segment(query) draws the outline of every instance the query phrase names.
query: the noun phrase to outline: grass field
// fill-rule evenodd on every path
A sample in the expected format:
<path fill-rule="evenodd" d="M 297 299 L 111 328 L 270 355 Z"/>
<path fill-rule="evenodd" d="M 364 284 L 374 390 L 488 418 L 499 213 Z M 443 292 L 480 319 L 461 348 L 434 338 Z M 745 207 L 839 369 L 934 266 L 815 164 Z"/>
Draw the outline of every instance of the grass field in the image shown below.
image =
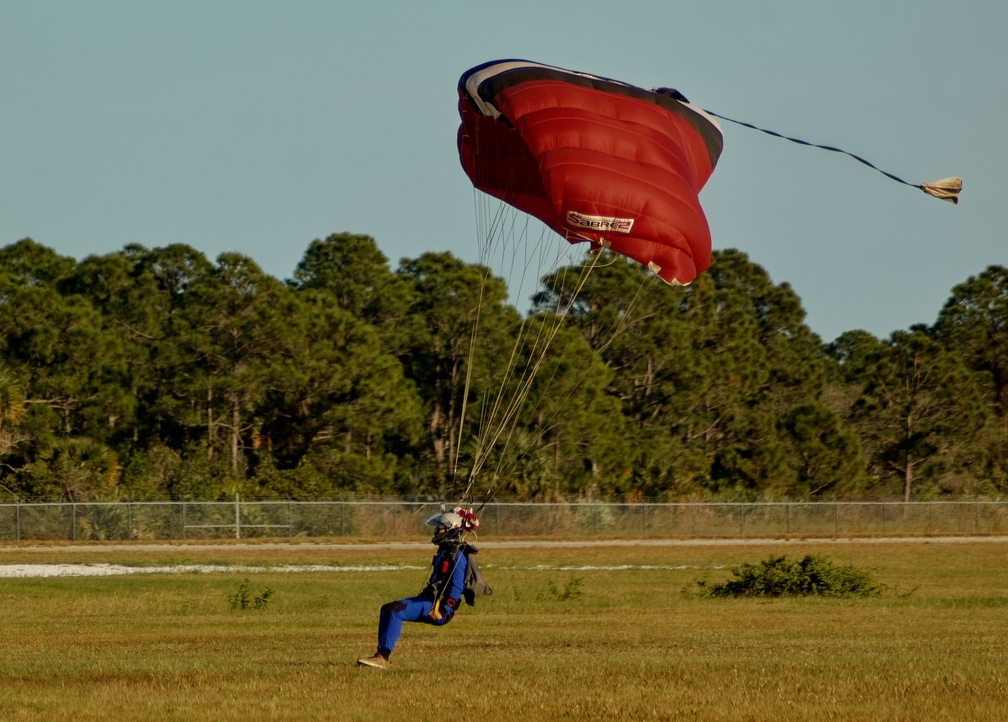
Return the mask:
<path fill-rule="evenodd" d="M 42 552 L 11 547 L 0 550 L 0 563 L 112 562 L 137 566 L 194 564 L 271 566 L 262 572 L 162 573 L 100 578 L 9 578 L 0 580 L 3 626 L 0 635 L 0 720 L 154 719 L 159 720 L 530 720 L 551 719 L 646 720 L 1008 720 L 1008 542 L 934 543 L 923 540 L 906 543 L 777 543 L 711 546 L 547 548 L 484 548 L 479 559 L 495 595 L 466 608 L 445 628 L 407 625 L 388 672 L 357 668 L 355 658 L 374 651 L 378 608 L 383 602 L 418 591 L 434 547 L 373 549 L 306 544 L 288 548 L 170 546 L 153 552 L 120 547 L 82 551 L 55 546 Z M 887 591 L 872 599 L 706 599 L 682 593 L 698 580 L 720 581 L 729 577 L 728 566 L 777 554 L 799 555 L 821 553 L 836 562 L 871 569 Z M 252 597 L 273 590 L 263 609 L 234 610 L 229 603 L 246 577 Z M 324 564 L 327 571 L 290 573 L 278 566 Z M 392 571 L 365 571 L 369 565 L 393 566 Z"/>

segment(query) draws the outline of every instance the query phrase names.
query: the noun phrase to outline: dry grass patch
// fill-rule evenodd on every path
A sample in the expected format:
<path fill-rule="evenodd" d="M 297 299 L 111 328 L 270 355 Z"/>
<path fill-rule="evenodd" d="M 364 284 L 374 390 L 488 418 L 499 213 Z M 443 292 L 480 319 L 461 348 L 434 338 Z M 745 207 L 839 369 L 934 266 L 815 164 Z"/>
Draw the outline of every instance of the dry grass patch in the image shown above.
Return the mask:
<path fill-rule="evenodd" d="M 88 561 L 164 564 L 166 559 L 237 564 L 400 565 L 393 572 L 352 572 L 161 574 L 109 578 L 7 579 L 0 590 L 6 618 L 0 638 L 0 719 L 308 720 L 441 719 L 450 713 L 477 719 L 900 720 L 942 719 L 1003 720 L 1008 701 L 1008 544 L 840 544 L 819 546 L 790 542 L 757 546 L 483 550 L 480 562 L 495 592 L 442 629 L 408 625 L 388 673 L 356 668 L 354 659 L 373 650 L 379 604 L 420 588 L 429 559 L 431 547 L 377 550 L 293 549 L 287 557 L 282 550 L 216 549 L 143 553 L 100 552 Z M 839 563 L 870 569 L 888 591 L 872 599 L 698 599 L 681 592 L 701 577 L 717 583 L 730 577 L 729 566 L 783 554 L 823 553 Z M 230 611 L 228 599 L 248 576 L 253 590 L 274 590 L 265 608 Z M 51 561 L 85 561 L 54 549 Z M 563 595 L 575 579 L 577 593 Z"/>

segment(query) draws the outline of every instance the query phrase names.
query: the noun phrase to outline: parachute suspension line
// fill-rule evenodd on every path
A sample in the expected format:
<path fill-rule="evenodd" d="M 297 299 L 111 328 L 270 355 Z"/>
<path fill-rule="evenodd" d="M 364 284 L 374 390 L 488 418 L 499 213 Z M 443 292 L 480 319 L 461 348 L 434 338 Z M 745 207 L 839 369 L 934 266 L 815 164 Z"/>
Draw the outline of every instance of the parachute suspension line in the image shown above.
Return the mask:
<path fill-rule="evenodd" d="M 512 376 L 517 366 L 518 353 L 525 338 L 527 319 L 523 317 L 502 376 L 500 385 L 491 402 L 485 397 L 480 410 L 480 430 L 492 429 L 493 419 L 497 417 L 503 403 L 508 381 Z M 464 496 L 469 496 L 477 475 L 496 438 L 491 435 L 480 433 L 476 441 L 477 446 L 474 458 L 474 462 Z M 478 337 L 475 325 L 470 347 L 470 359 L 467 370 L 467 379 L 471 374 L 476 351 L 476 341 Z M 522 286 L 528 270 L 530 263 L 527 257 L 521 268 Z M 489 267 L 484 274 L 482 281 L 484 287 L 490 272 Z M 514 272 L 514 262 L 517 252 L 512 255 L 511 276 Z M 522 239 L 527 237 L 527 222 L 521 234 Z M 461 451 L 462 437 L 460 428 L 460 453 Z M 466 392 L 468 397 L 469 386 L 467 382 Z M 483 288 L 481 286 L 481 304 Z M 527 366 L 523 374 L 528 372 Z"/>
<path fill-rule="evenodd" d="M 462 431 L 465 419 L 475 357 L 479 322 L 485 290 L 491 276 L 496 256 L 500 256 L 501 275 L 509 279 L 508 286 L 515 273 L 515 266 L 518 258 L 516 232 L 527 248 L 529 219 L 526 215 L 524 226 L 519 232 L 516 221 L 517 211 L 498 201 L 495 208 L 490 196 L 474 190 L 474 208 L 477 221 L 477 233 L 480 263 L 483 267 L 478 305 L 470 339 L 462 412 L 452 474 L 452 495 L 455 495 L 461 449 L 464 437 Z M 521 280 L 519 287 L 523 287 L 530 268 L 534 266 L 533 259 L 527 251 L 520 272 Z M 476 473 L 471 471 L 461 501 L 470 498 Z M 480 415 L 480 428 L 486 428 L 488 411 L 487 400 L 483 400 Z M 510 359 L 498 394 L 502 394 L 515 362 Z M 541 241 L 549 231 L 544 228 L 537 247 L 541 249 L 544 245 Z M 540 268 L 543 263 L 543 251 L 538 252 Z M 478 438 L 477 460 L 481 455 Z M 511 262 L 505 272 L 509 254 Z M 512 349 L 512 360 L 517 352 Z M 496 411 L 490 410 L 490 419 Z M 506 251 L 509 247 L 513 249 L 510 254 Z M 523 319 L 522 330 L 525 324 Z"/>
<path fill-rule="evenodd" d="M 474 356 L 480 316 L 482 310 L 483 294 L 486 282 L 486 274 L 482 274 L 476 311 L 471 333 L 468 354 L 465 379 L 459 424 L 458 438 L 454 452 L 454 461 L 452 471 L 452 496 L 454 497 L 456 479 L 465 423 L 469 391 L 471 383 L 473 364 L 472 360 Z"/>
<path fill-rule="evenodd" d="M 638 319 L 634 319 L 634 314 L 642 299 L 645 287 L 654 283 L 654 279 L 658 277 L 650 273 L 643 276 L 642 280 L 634 296 L 628 305 L 625 312 L 621 314 L 615 327 L 607 340 L 594 351 L 600 354 L 609 348 L 612 344 L 625 330 L 631 322 Z"/>
<path fill-rule="evenodd" d="M 452 471 L 452 496 L 455 496 L 458 467 L 464 435 L 464 429 L 477 340 L 484 293 L 491 272 L 489 262 L 494 253 L 494 247 L 499 230 L 503 228 L 507 207 L 503 204 L 497 204 L 496 210 L 491 214 L 488 196 L 474 189 L 474 210 L 477 226 L 477 239 L 486 239 L 486 242 L 478 243 L 480 264 L 485 268 L 481 275 L 479 293 L 469 345 L 458 437 L 454 451 L 454 461 Z M 461 498 L 463 502 L 471 490 L 471 480 Z M 502 245 L 504 232 L 500 231 Z"/>
<path fill-rule="evenodd" d="M 488 242 L 479 244 L 479 260 L 484 269 L 480 279 L 480 286 L 475 318 L 470 339 L 459 429 L 452 474 L 454 495 L 454 485 L 457 475 L 469 394 L 471 383 L 479 323 L 485 289 L 492 273 L 491 260 L 495 252 L 496 239 L 499 231 L 502 250 L 507 244 L 505 228 L 511 228 L 513 233 L 514 223 L 507 224 L 504 220 L 509 207 L 499 202 L 495 211 L 491 214 L 488 209 L 491 205 L 488 200 L 489 196 L 474 189 L 474 207 L 477 218 L 477 238 L 485 238 Z M 480 196 L 484 199 L 483 212 L 480 213 Z M 487 224 L 486 219 L 492 216 L 492 220 Z M 512 218 L 516 211 L 510 210 Z M 512 267 L 515 258 L 512 253 Z"/>
<path fill-rule="evenodd" d="M 646 289 L 656 284 L 656 276 L 651 273 L 642 273 L 637 289 L 618 321 L 606 336 L 604 342 L 595 349 L 600 352 L 607 348 L 635 322 L 639 320 L 638 311 Z M 541 424 L 542 431 L 551 431 L 554 422 L 586 376 L 590 362 L 582 360 L 580 370 L 574 373 L 574 382 L 562 394 L 563 398 L 554 401 Z M 492 499 L 503 483 L 506 465 L 512 464 L 517 460 L 505 453 L 501 453 L 492 477 L 493 481 L 475 512 L 478 515 Z M 592 253 L 593 261 L 582 266 L 582 272 L 589 271 L 619 262 L 618 258 L 613 255 L 609 261 L 604 262 L 602 252 Z M 561 284 L 567 280 L 563 273 L 554 277 L 553 296 L 558 299 L 566 297 Z M 562 316 L 566 318 L 570 309 L 579 297 L 581 281 L 565 306 Z M 546 382 L 545 387 L 541 390 L 542 398 L 546 398 L 553 383 L 554 375 Z M 504 445 L 508 445 L 515 430 L 514 423 Z M 537 403 L 532 406 L 537 407 L 541 404 Z"/>
<path fill-rule="evenodd" d="M 864 158 L 837 147 L 822 145 L 795 138 L 742 121 L 733 119 L 705 109 L 706 113 L 722 120 L 755 130 L 771 136 L 797 144 L 846 155 L 898 183 L 919 189 L 929 195 L 952 203 L 957 205 L 962 186 L 962 180 L 957 177 L 944 178 L 930 183 L 922 183 L 918 184 L 907 181 L 891 173 L 882 170 Z"/>
<path fill-rule="evenodd" d="M 604 342 L 594 349 L 597 354 L 601 354 L 611 346 L 633 322 L 639 320 L 634 316 L 642 300 L 645 288 L 654 284 L 657 277 L 653 273 L 642 274 L 641 282 L 631 300 Z M 550 430 L 553 421 L 576 391 L 585 377 L 589 367 L 590 361 L 582 360 L 579 370 L 574 375 L 574 382 L 569 387 L 560 400 L 553 403 L 553 407 L 546 420 L 545 430 Z M 546 390 L 550 388 L 552 384 L 546 384 Z M 615 259 L 606 265 L 611 265 Z"/>
<path fill-rule="evenodd" d="M 476 478 L 495 443 L 500 435 L 500 431 L 506 422 L 507 414 L 503 414 L 504 419 L 500 420 L 498 428 L 493 425 L 504 403 L 508 383 L 517 367 L 519 351 L 526 338 L 526 327 L 528 319 L 523 317 L 517 333 L 497 391 L 491 400 L 485 398 L 481 416 L 481 431 L 477 439 L 469 482 L 465 494 L 470 494 Z M 523 380 L 528 371 L 527 365 L 523 373 Z"/>
<path fill-rule="evenodd" d="M 534 342 L 529 338 L 532 313 L 524 313 L 497 395 L 487 394 L 482 401 L 479 430 L 476 435 L 476 446 L 463 497 L 471 497 L 476 478 L 501 440 L 505 439 L 505 453 L 515 431 L 520 411 L 532 388 L 536 373 L 544 362 L 550 345 L 576 297 L 575 291 L 567 308 L 553 316 L 554 324 L 537 323 L 538 330 Z M 543 242 L 543 236 L 552 235 L 545 227 L 535 249 L 528 249 L 530 216 L 524 215 L 525 224 L 515 222 L 517 211 L 513 206 L 498 199 L 494 211 L 494 195 L 480 193 L 474 186 L 474 203 L 477 219 L 477 234 L 480 262 L 484 267 L 484 277 L 481 281 L 480 306 L 485 302 L 484 293 L 497 257 L 501 260 L 500 272 L 515 296 L 512 281 L 517 273 L 521 278 L 519 289 L 528 281 L 537 285 L 549 259 L 550 248 L 557 245 Z M 474 355 L 478 351 L 476 326 L 480 322 L 478 310 L 470 340 L 463 405 L 463 423 L 472 382 Z M 516 375 L 522 348 L 528 348 L 528 359 L 510 399 L 506 396 L 510 380 Z M 452 474 L 452 492 L 456 490 L 463 438 L 461 421 Z M 558 251 L 552 260 L 554 270 L 558 265 L 563 253 Z M 538 263 L 538 273 L 535 279 L 527 278 Z M 577 290 L 584 286 L 588 273 L 584 273 Z M 518 243 L 524 243 L 524 259 L 519 252 Z M 513 176 L 503 187 L 510 187 L 517 177 Z M 599 254 L 595 254 L 592 265 L 599 264 Z M 509 265 L 507 260 L 509 244 L 512 249 Z M 509 211 L 511 220 L 505 218 Z"/>
<path fill-rule="evenodd" d="M 636 312 L 643 298 L 645 289 L 655 284 L 657 276 L 651 273 L 642 274 L 641 282 L 626 309 L 604 343 L 596 349 L 597 354 L 605 351 L 629 326 L 633 322 L 640 319 L 635 318 Z M 562 394 L 562 398 L 553 402 L 552 409 L 547 415 L 542 426 L 542 430 L 547 432 L 553 429 L 553 423 L 579 387 L 581 382 L 586 376 L 590 362 L 582 360 L 580 368 L 574 375 L 574 381 Z M 477 511 L 478 514 L 490 500 L 500 484 L 498 483 L 485 498 Z M 498 467 L 493 478 L 500 479 L 506 458 L 502 456 L 498 462 Z M 553 376 L 542 391 L 543 398 L 552 385 Z M 593 263 L 591 269 L 605 266 Z M 610 265 L 619 260 L 615 258 L 606 265 Z M 537 408 L 541 405 L 537 403 L 533 405 Z"/>
<path fill-rule="evenodd" d="M 544 323 L 539 325 L 537 336 L 529 349 L 529 356 L 516 388 L 496 429 L 496 433 L 487 441 L 486 454 L 498 441 L 506 428 L 505 444 L 492 479 L 497 479 L 508 457 L 506 453 L 517 425 L 518 413 L 523 406 L 550 344 L 566 314 L 554 314 L 554 325 L 552 329 Z M 524 330 L 528 319 L 523 319 L 519 332 L 516 337 L 506 375 L 501 385 L 495 406 L 490 417 L 495 418 L 507 386 L 507 379 L 513 375 L 514 361 L 523 344 L 527 345 L 528 339 Z M 566 273 L 561 273 L 554 281 L 566 278 Z"/>
<path fill-rule="evenodd" d="M 477 239 L 483 239 L 478 243 L 479 257 L 479 263 L 485 266 L 490 266 L 490 258 L 495 254 L 495 245 L 499 236 L 501 245 L 504 245 L 505 234 L 501 229 L 506 225 L 504 220 L 508 210 L 504 204 L 499 204 L 492 213 L 490 209 L 489 197 L 474 189 L 474 208 L 477 219 Z M 480 195 L 484 201 L 480 204 Z"/>
<path fill-rule="evenodd" d="M 591 264 L 584 266 L 566 305 L 558 309 L 553 315 L 553 323 L 541 329 L 530 351 L 530 357 L 518 385 L 504 409 L 499 423 L 491 426 L 492 432 L 486 443 L 480 458 L 475 460 L 472 481 L 485 463 L 490 450 L 503 438 L 505 451 L 509 446 L 516 428 L 520 411 L 530 392 L 537 373 L 545 361 L 550 346 L 597 263 L 601 254 L 593 254 L 593 260 Z M 501 485 L 501 471 L 507 455 L 502 452 L 485 500 L 480 508 L 481 510 Z"/>

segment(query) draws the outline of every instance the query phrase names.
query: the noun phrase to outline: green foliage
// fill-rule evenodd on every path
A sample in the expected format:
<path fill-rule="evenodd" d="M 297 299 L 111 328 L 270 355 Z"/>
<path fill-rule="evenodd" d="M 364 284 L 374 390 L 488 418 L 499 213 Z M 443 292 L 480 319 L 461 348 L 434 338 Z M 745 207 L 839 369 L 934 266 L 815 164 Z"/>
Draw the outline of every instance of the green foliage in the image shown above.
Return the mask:
<path fill-rule="evenodd" d="M 985 482 L 998 493 L 1005 494 L 1008 475 L 1008 269 L 994 264 L 980 274 L 953 288 L 951 296 L 940 313 L 935 328 L 935 336 L 943 346 L 957 350 L 992 413 L 983 432 L 967 452 L 971 459 L 972 478 Z"/>
<path fill-rule="evenodd" d="M 583 578 L 579 577 L 570 577 L 561 590 L 553 580 L 548 578 L 546 585 L 545 598 L 556 601 L 564 602 L 579 598 L 583 593 Z"/>
<path fill-rule="evenodd" d="M 982 401 L 976 378 L 965 367 L 957 351 L 942 346 L 928 329 L 917 327 L 908 332 L 894 332 L 886 342 L 855 334 L 841 339 L 842 349 L 837 352 L 844 366 L 844 372 L 855 391 L 849 398 L 849 406 L 844 412 L 849 422 L 859 433 L 868 458 L 868 471 L 890 495 L 901 495 L 904 500 L 933 497 L 944 478 L 962 472 L 975 464 L 975 451 L 991 410 Z"/>
<path fill-rule="evenodd" d="M 852 565 L 835 566 L 830 559 L 821 555 L 809 554 L 798 560 L 792 560 L 783 555 L 770 557 L 756 564 L 745 563 L 730 567 L 734 578 L 722 583 L 710 584 L 703 580 L 696 582 L 700 595 L 710 597 L 781 597 L 785 596 L 866 597 L 880 595 L 884 587 L 874 581 L 871 573 L 856 568 Z"/>
<path fill-rule="evenodd" d="M 0 485 L 22 499 L 213 499 L 246 496 L 305 499 L 394 494 L 444 499 L 474 467 L 483 491 L 519 499 L 734 500 L 921 499 L 1004 495 L 1008 486 L 1008 271 L 996 265 L 954 288 L 934 327 L 895 332 L 886 340 L 851 331 L 825 347 L 806 325 L 799 297 L 738 250 L 717 251 L 711 268 L 686 288 L 668 288 L 639 265 L 603 252 L 579 294 L 571 291 L 585 263 L 557 267 L 541 279 L 530 313 L 519 315 L 507 283 L 486 265 L 466 263 L 444 252 L 403 259 L 394 271 L 371 236 L 338 233 L 310 243 L 291 280 L 281 284 L 240 253 L 225 253 L 213 260 L 182 243 L 151 249 L 133 243 L 115 253 L 74 261 L 27 239 L 0 249 Z"/>
<path fill-rule="evenodd" d="M 262 592 L 253 597 L 251 590 L 251 586 L 248 578 L 244 578 L 236 591 L 228 596 L 228 602 L 229 608 L 233 611 L 243 611 L 252 608 L 257 610 L 264 609 L 275 592 L 269 587 L 265 587 Z"/>
<path fill-rule="evenodd" d="M 822 498 L 826 496 L 848 496 L 856 494 L 863 479 L 860 441 L 856 433 L 844 426 L 839 414 L 820 403 L 805 403 L 793 407 L 778 422 L 778 429 L 787 452 L 787 462 L 794 475 L 790 487 L 781 490 L 785 495 L 800 498 Z"/>

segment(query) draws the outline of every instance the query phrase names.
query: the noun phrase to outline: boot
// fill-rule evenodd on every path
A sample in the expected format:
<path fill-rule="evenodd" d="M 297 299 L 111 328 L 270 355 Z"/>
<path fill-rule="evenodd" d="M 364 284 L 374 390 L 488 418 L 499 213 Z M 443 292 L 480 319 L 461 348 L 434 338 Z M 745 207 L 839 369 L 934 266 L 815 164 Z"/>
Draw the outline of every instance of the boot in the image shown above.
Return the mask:
<path fill-rule="evenodd" d="M 380 652 L 376 652 L 373 656 L 359 659 L 357 661 L 357 665 L 381 669 L 385 669 L 389 667 L 390 663 L 387 657 L 383 656 Z"/>

